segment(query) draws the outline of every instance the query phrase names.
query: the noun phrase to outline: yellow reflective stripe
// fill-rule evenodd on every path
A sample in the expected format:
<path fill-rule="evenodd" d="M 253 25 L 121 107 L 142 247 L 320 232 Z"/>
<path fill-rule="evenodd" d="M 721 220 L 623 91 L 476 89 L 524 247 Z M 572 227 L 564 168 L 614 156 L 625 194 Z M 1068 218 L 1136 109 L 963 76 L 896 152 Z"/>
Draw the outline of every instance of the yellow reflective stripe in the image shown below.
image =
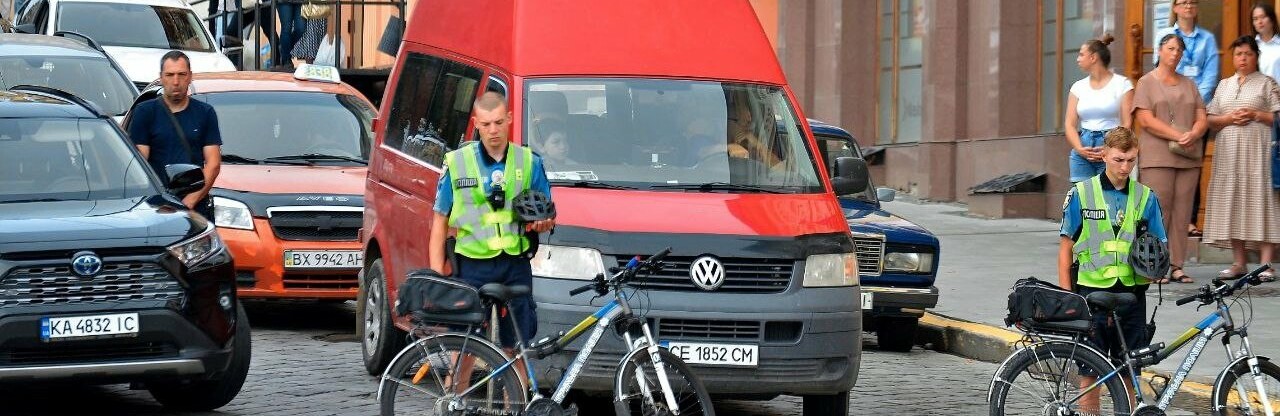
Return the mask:
<path fill-rule="evenodd" d="M 491 238 L 485 241 L 486 244 L 490 250 L 503 250 L 514 247 L 519 243 L 518 239 L 515 235 L 507 234 Z"/>
<path fill-rule="evenodd" d="M 1104 253 L 1126 253 L 1130 250 L 1131 242 L 1120 240 L 1106 240 L 1101 245 L 1100 251 Z"/>
<path fill-rule="evenodd" d="M 500 225 L 510 223 L 514 220 L 513 212 L 509 210 L 502 210 L 500 211 L 483 213 L 481 216 L 481 225 Z"/>

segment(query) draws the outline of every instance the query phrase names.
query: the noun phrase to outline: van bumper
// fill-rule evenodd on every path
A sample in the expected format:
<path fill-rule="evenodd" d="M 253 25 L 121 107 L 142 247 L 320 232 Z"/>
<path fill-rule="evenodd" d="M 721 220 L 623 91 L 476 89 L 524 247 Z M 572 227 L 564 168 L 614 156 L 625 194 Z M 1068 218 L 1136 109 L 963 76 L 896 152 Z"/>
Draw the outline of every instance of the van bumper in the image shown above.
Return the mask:
<path fill-rule="evenodd" d="M 857 288 L 793 289 L 781 294 L 745 295 L 650 291 L 646 297 L 643 292 L 632 298 L 631 304 L 650 324 L 660 341 L 758 345 L 759 358 L 756 367 L 690 365 L 711 393 L 719 397 L 768 398 L 781 394 L 800 395 L 828 395 L 849 391 L 855 384 L 860 364 L 862 317 L 856 304 L 845 299 L 858 299 Z M 560 302 L 570 299 L 564 293 L 582 283 L 537 278 L 535 290 L 539 326 L 536 337 L 552 336 L 572 327 L 606 303 L 605 298 L 596 299 L 593 306 L 559 303 L 539 295 L 550 295 Z M 611 328 L 607 328 L 572 388 L 590 392 L 612 390 L 614 373 L 625 351 L 623 339 Z M 677 319 L 686 324 L 734 322 L 759 328 L 758 337 L 734 339 L 672 337 L 663 331 L 664 321 Z M 562 352 L 534 363 L 540 388 L 553 389 L 590 335 L 588 331 Z M 589 300 L 585 294 L 571 300 Z M 816 306 L 828 302 L 826 309 Z"/>

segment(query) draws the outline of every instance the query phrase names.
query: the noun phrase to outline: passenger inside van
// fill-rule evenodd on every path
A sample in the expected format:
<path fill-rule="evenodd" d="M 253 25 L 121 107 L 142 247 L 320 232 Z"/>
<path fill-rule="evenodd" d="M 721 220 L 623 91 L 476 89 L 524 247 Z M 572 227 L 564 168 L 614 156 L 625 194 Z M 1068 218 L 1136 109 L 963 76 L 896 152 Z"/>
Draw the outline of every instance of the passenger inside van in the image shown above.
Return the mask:
<path fill-rule="evenodd" d="M 552 171 L 563 168 L 569 165 L 574 165 L 578 164 L 569 157 L 569 141 L 568 134 L 563 123 L 554 119 L 547 119 L 538 122 L 533 126 L 534 137 L 532 149 L 539 154 L 542 158 L 547 170 Z"/>

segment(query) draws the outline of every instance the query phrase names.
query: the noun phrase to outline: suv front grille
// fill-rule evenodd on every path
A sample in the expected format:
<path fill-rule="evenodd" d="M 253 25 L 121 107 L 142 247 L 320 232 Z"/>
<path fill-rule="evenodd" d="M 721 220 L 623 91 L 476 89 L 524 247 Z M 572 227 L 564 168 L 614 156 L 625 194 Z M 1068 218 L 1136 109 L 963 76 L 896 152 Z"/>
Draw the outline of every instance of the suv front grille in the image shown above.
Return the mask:
<path fill-rule="evenodd" d="M 363 213 L 358 211 L 279 211 L 271 212 L 269 222 L 276 236 L 285 240 L 308 241 L 354 241 L 358 239 L 358 231 L 362 227 Z"/>
<path fill-rule="evenodd" d="M 178 281 L 156 263 L 144 262 L 117 262 L 105 264 L 99 274 L 87 278 L 74 275 L 68 265 L 43 266 L 31 267 L 27 266 L 14 268 L 0 280 L 0 307 L 11 306 L 46 305 L 144 300 L 169 300 L 182 298 L 183 292 Z"/>
<path fill-rule="evenodd" d="M 717 258 L 722 264 L 725 272 L 724 283 L 713 292 L 740 293 L 777 293 L 785 291 L 790 282 L 795 265 L 794 260 L 743 258 Z M 663 261 L 667 266 L 654 274 L 638 276 L 631 284 L 644 289 L 679 291 L 705 291 L 693 283 L 689 273 L 691 265 L 697 257 L 679 256 L 667 256 Z M 633 256 L 618 255 L 618 267 L 624 267 Z"/>
<path fill-rule="evenodd" d="M 885 243 L 883 238 L 876 238 L 854 237 L 854 243 L 858 262 L 859 274 L 863 276 L 879 276 L 882 272 L 882 261 Z"/>
<path fill-rule="evenodd" d="M 70 364 L 109 361 L 176 357 L 179 351 L 173 344 L 156 342 L 129 342 L 118 344 L 101 344 L 87 345 L 75 343 L 60 344 L 54 343 L 43 345 L 37 348 L 0 349 L 0 365 L 31 365 L 54 364 Z"/>

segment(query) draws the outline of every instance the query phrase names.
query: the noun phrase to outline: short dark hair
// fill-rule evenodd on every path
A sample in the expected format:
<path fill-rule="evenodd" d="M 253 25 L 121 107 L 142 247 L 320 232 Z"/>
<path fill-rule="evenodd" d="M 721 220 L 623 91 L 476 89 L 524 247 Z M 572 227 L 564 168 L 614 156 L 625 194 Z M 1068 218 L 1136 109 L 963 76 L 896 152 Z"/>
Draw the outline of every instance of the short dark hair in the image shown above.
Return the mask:
<path fill-rule="evenodd" d="M 1133 149 L 1138 148 L 1139 142 L 1133 131 L 1125 127 L 1121 126 L 1107 131 L 1104 135 L 1104 146 L 1110 148 L 1114 148 L 1123 152 L 1127 152 Z"/>
<path fill-rule="evenodd" d="M 189 57 L 185 53 L 181 51 L 175 50 L 171 50 L 163 55 L 160 65 L 160 70 L 163 71 L 164 62 L 169 61 L 176 60 L 180 60 L 184 61 L 187 65 L 189 70 L 191 69 L 191 65 Z"/>
<path fill-rule="evenodd" d="M 1155 52 L 1158 56 L 1159 50 L 1164 45 L 1171 41 L 1175 41 L 1179 46 L 1181 50 L 1185 51 L 1186 45 L 1183 39 L 1176 33 L 1170 33 L 1163 36 L 1157 44 L 1157 49 Z M 1159 59 L 1156 59 L 1156 66 L 1159 67 Z"/>
<path fill-rule="evenodd" d="M 1233 50 L 1238 47 L 1242 46 L 1246 46 L 1253 51 L 1256 55 L 1260 54 L 1260 50 L 1259 46 L 1253 36 L 1246 35 L 1238 38 L 1230 44 L 1229 49 Z"/>

